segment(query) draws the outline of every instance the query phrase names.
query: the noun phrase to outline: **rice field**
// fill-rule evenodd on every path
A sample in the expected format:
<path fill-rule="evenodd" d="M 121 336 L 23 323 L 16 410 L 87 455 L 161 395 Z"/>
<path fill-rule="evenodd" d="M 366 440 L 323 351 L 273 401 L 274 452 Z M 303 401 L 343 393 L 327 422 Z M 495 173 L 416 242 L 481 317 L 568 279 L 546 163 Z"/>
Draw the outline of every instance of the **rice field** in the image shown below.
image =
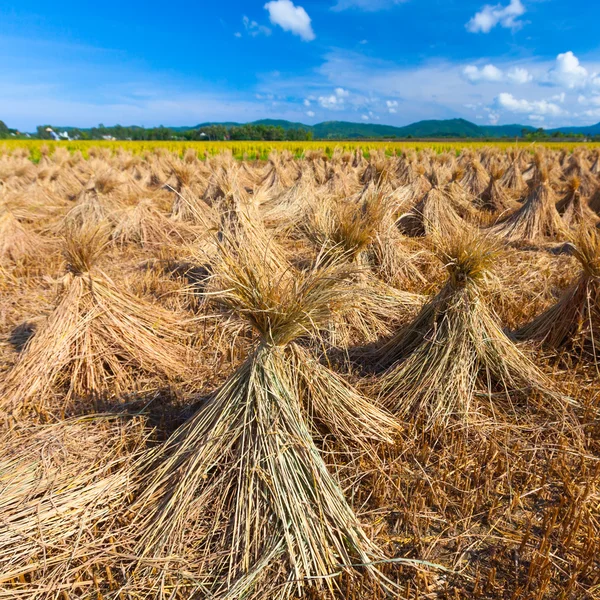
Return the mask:
<path fill-rule="evenodd" d="M 492 143 L 488 141 L 408 141 L 346 141 L 326 140 L 291 142 L 239 141 L 190 142 L 174 141 L 60 141 L 14 139 L 16 140 L 0 140 L 0 150 L 5 154 L 17 149 L 25 149 L 33 162 L 38 162 L 43 155 L 52 155 L 57 148 L 65 149 L 70 153 L 81 153 L 86 159 L 98 152 L 105 152 L 109 150 L 113 154 L 123 151 L 141 155 L 163 151 L 183 156 L 188 152 L 194 152 L 202 161 L 208 156 L 215 156 L 224 152 L 230 152 L 237 160 L 268 160 L 270 152 L 291 152 L 295 158 L 302 158 L 305 152 L 321 151 L 330 158 L 335 151 L 352 152 L 360 150 L 367 159 L 371 152 L 383 151 L 389 156 L 399 156 L 408 151 L 430 150 L 437 153 L 452 152 L 460 153 L 463 148 L 479 150 L 492 146 L 503 150 L 520 149 L 532 152 L 539 147 L 560 151 L 566 149 L 569 153 L 580 148 L 595 149 L 600 148 L 600 142 L 588 142 L 582 143 L 509 141 L 499 140 Z"/>
<path fill-rule="evenodd" d="M 0 598 L 31 599 L 357 599 L 600 599 L 600 148 L 590 145 L 447 143 L 178 143 L 9 141 L 0 150 Z"/>

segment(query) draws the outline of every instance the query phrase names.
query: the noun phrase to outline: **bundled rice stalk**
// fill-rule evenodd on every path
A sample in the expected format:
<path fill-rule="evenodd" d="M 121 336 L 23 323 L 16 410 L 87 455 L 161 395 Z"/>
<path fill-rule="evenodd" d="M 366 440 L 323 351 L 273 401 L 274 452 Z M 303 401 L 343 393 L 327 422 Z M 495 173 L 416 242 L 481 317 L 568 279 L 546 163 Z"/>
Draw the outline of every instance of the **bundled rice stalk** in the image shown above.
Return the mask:
<path fill-rule="evenodd" d="M 261 210 L 265 224 L 271 227 L 300 227 L 302 223 L 307 217 L 307 212 L 316 201 L 314 197 L 315 193 L 316 183 L 312 169 L 304 168 L 299 177 L 291 186 L 276 196 L 272 196 L 260 205 Z"/>
<path fill-rule="evenodd" d="M 479 212 L 475 207 L 474 198 L 463 186 L 461 182 L 464 176 L 464 171 L 460 166 L 451 171 L 450 180 L 443 189 L 448 198 L 451 205 L 460 217 L 469 223 L 478 223 L 480 219 Z"/>
<path fill-rule="evenodd" d="M 43 426 L 25 426 L 3 434 L 0 451 L 0 597 L 34 600 L 62 599 L 71 592 L 91 597 L 97 594 L 97 573 L 102 568 L 108 577 L 120 577 L 112 540 L 101 532 L 111 523 L 131 491 L 131 467 L 145 446 L 148 435 L 141 419 L 126 420 L 108 415 L 97 415 Z"/>
<path fill-rule="evenodd" d="M 591 197 L 596 191 L 599 184 L 598 178 L 591 172 L 585 156 L 574 153 L 569 159 L 569 163 L 565 170 L 565 175 L 570 178 L 575 177 L 579 180 L 579 187 L 583 196 L 586 197 Z"/>
<path fill-rule="evenodd" d="M 307 273 L 277 272 L 265 267 L 260 255 L 247 246 L 235 244 L 235 249 L 222 249 L 220 302 L 250 322 L 260 340 L 247 360 L 186 424 L 143 464 L 139 496 L 132 507 L 132 532 L 138 536 L 134 551 L 140 558 L 132 583 L 138 589 L 161 598 L 185 591 L 185 595 L 221 598 L 283 598 L 308 590 L 335 591 L 340 573 L 352 574 L 352 565 L 361 564 L 378 582 L 383 579 L 371 562 L 381 554 L 364 532 L 314 444 L 309 420 L 318 419 L 319 425 L 348 438 L 355 436 L 370 443 L 391 441 L 395 425 L 386 413 L 369 403 L 335 375 L 312 359 L 294 340 L 318 330 L 348 299 L 343 281 L 348 273 L 337 265 L 319 266 Z"/>
<path fill-rule="evenodd" d="M 353 283 L 360 292 L 357 304 L 350 310 L 341 311 L 334 316 L 327 333 L 328 342 L 337 347 L 370 342 L 390 333 L 389 324 L 403 318 L 409 318 L 423 301 L 420 295 L 405 291 L 409 284 L 423 279 L 418 261 L 421 257 L 417 251 L 411 254 L 402 242 L 393 221 L 393 207 L 388 207 L 380 194 L 374 188 L 356 199 L 321 202 L 312 212 L 307 234 L 317 247 L 325 248 L 330 256 L 345 261 L 359 269 L 352 276 Z M 386 273 L 396 277 L 396 281 L 378 279 L 386 277 Z M 391 283 L 400 283 L 401 288 L 392 287 Z M 399 268 L 395 274 L 390 272 L 393 267 Z"/>
<path fill-rule="evenodd" d="M 83 228 L 91 226 L 98 226 L 102 223 L 106 223 L 109 218 L 111 211 L 115 209 L 115 203 L 112 199 L 100 194 L 94 181 L 79 193 L 74 206 L 67 212 L 61 225 L 61 231 L 64 231 L 79 227 Z M 111 186 L 107 185 L 107 189 Z M 103 185 L 100 189 L 104 189 Z"/>
<path fill-rule="evenodd" d="M 28 263 L 40 259 L 49 248 L 49 244 L 39 236 L 25 228 L 15 217 L 11 212 L 5 211 L 0 216 L 0 264 L 6 265 L 10 263 L 14 265 Z"/>
<path fill-rule="evenodd" d="M 466 427 L 500 412 L 515 413 L 514 402 L 536 393 L 556 403 L 560 398 L 550 382 L 504 333 L 498 318 L 485 301 L 484 288 L 497 252 L 488 239 L 462 235 L 440 243 L 440 256 L 448 272 L 447 282 L 437 295 L 425 305 L 414 321 L 402 329 L 380 349 L 379 358 L 382 365 L 391 365 L 383 377 L 380 399 L 389 409 L 404 418 L 412 418 L 427 428 L 444 427 L 453 419 Z"/>
<path fill-rule="evenodd" d="M 26 345 L 17 362 L 1 384 L 2 411 L 17 413 L 32 411 L 48 417 L 50 412 L 61 416 L 78 400 L 121 394 L 139 389 L 143 382 L 139 371 L 147 376 L 157 374 L 169 379 L 181 374 L 184 368 L 185 349 L 181 342 L 187 337 L 177 316 L 118 289 L 106 275 L 95 271 L 93 265 L 107 246 L 106 229 L 89 227 L 71 232 L 65 237 L 65 254 L 69 268 L 61 283 L 54 310 Z"/>
<path fill-rule="evenodd" d="M 397 222 L 399 228 L 403 233 L 413 236 L 437 235 L 443 238 L 451 237 L 467 230 L 470 226 L 460 216 L 454 208 L 451 200 L 445 192 L 437 172 L 433 171 L 430 176 L 431 188 L 425 195 L 411 210 L 400 217 Z"/>
<path fill-rule="evenodd" d="M 528 187 L 523 177 L 520 165 L 521 157 L 515 153 L 512 157 L 511 163 L 502 176 L 499 181 L 502 186 L 512 194 L 515 199 L 521 199 L 527 191 Z"/>
<path fill-rule="evenodd" d="M 464 175 L 461 183 L 466 190 L 475 198 L 479 197 L 486 189 L 489 183 L 489 176 L 485 169 L 477 157 L 469 153 L 461 157 L 462 166 L 464 170 Z"/>
<path fill-rule="evenodd" d="M 481 209 L 491 212 L 500 217 L 517 209 L 518 205 L 509 194 L 501 182 L 504 173 L 503 169 L 494 166 L 491 170 L 489 183 L 477 202 Z"/>
<path fill-rule="evenodd" d="M 557 302 L 533 320 L 515 332 L 515 338 L 522 340 L 533 340 L 555 349 L 575 350 L 581 355 L 591 356 L 596 364 L 600 356 L 600 234 L 595 228 L 583 225 L 572 237 L 572 252 L 581 265 L 582 271 L 572 285 L 562 294 Z"/>
<path fill-rule="evenodd" d="M 599 219 L 594 212 L 582 198 L 580 181 L 577 175 L 569 178 L 565 195 L 556 205 L 557 210 L 568 227 L 577 228 L 582 226 L 595 224 Z"/>
<path fill-rule="evenodd" d="M 273 153 L 270 157 L 263 176 L 259 182 L 259 187 L 269 191 L 271 195 L 277 195 L 283 192 L 293 185 L 296 178 L 294 173 L 288 169 L 280 157 Z"/>
<path fill-rule="evenodd" d="M 529 195 L 521 208 L 507 216 L 489 230 L 508 241 L 529 243 L 565 237 L 566 228 L 556 208 L 556 200 L 549 180 L 548 169 L 539 165 L 537 179 L 532 185 Z"/>
<path fill-rule="evenodd" d="M 184 223 L 178 223 L 169 218 L 156 208 L 150 199 L 142 199 L 139 203 L 116 212 L 113 216 L 115 226 L 111 233 L 111 237 L 117 245 L 122 247 L 131 244 L 136 244 L 142 247 L 167 245 L 174 243 L 189 241 L 194 237 L 194 229 Z"/>

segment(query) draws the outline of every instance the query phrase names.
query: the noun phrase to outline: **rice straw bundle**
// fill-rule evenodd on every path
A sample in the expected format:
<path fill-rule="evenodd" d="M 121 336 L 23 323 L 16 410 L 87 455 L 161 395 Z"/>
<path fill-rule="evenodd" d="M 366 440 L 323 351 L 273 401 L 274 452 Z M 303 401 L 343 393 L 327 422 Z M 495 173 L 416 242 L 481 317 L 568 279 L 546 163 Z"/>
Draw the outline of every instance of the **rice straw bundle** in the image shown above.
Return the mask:
<path fill-rule="evenodd" d="M 140 484 L 141 494 L 132 507 L 132 531 L 139 534 L 135 552 L 141 557 L 134 579 L 148 593 L 164 597 L 163 586 L 185 586 L 186 595 L 202 594 L 222 598 L 283 598 L 307 588 L 334 591 L 338 573 L 352 573 L 351 565 L 361 562 L 375 579 L 382 577 L 370 563 L 380 553 L 366 536 L 336 481 L 329 473 L 313 441 L 307 418 L 314 413 L 333 431 L 371 441 L 390 441 L 395 426 L 388 415 L 368 402 L 323 367 L 318 368 L 293 341 L 299 336 L 309 334 L 328 320 L 332 310 L 337 310 L 345 300 L 338 287 L 345 271 L 338 266 L 317 267 L 309 273 L 278 273 L 263 268 L 260 255 L 238 245 L 233 253 L 225 249 L 220 271 L 224 287 L 220 301 L 250 322 L 261 340 L 247 360 L 187 423 L 180 428 L 146 463 Z"/>
<path fill-rule="evenodd" d="M 521 157 L 517 154 L 512 156 L 511 163 L 500 179 L 500 184 L 506 189 L 518 200 L 527 192 L 528 187 L 523 177 L 520 165 Z"/>
<path fill-rule="evenodd" d="M 469 224 L 461 218 L 452 205 L 451 200 L 446 193 L 436 171 L 433 171 L 430 176 L 431 188 L 417 204 L 407 213 L 401 216 L 397 221 L 399 229 L 405 234 L 414 236 L 437 235 L 443 238 L 454 236 L 470 228 Z"/>
<path fill-rule="evenodd" d="M 479 213 L 475 206 L 474 198 L 464 187 L 461 182 L 464 176 L 464 171 L 460 166 L 451 171 L 450 180 L 444 187 L 444 191 L 449 200 L 449 202 L 459 216 L 469 223 L 476 223 L 480 220 Z"/>
<path fill-rule="evenodd" d="M 127 207 L 113 214 L 112 218 L 116 223 L 110 237 L 119 245 L 137 244 L 142 247 L 167 245 L 178 242 L 190 241 L 195 235 L 193 228 L 182 223 L 170 219 L 155 207 L 153 202 L 146 198 L 139 201 L 136 205 Z"/>
<path fill-rule="evenodd" d="M 577 176 L 569 177 L 565 194 L 561 200 L 555 205 L 564 222 L 569 227 L 578 228 L 583 225 L 592 225 L 598 222 L 598 217 L 594 212 L 582 198 L 580 181 Z"/>
<path fill-rule="evenodd" d="M 582 265 L 582 272 L 568 289 L 564 291 L 557 302 L 529 323 L 515 333 L 516 339 L 537 341 L 555 349 L 574 349 L 592 356 L 595 363 L 600 357 L 600 233 L 588 225 L 580 228 L 572 237 L 572 253 Z"/>
<path fill-rule="evenodd" d="M 475 399 L 484 400 L 488 417 L 500 410 L 514 411 L 513 401 L 532 392 L 540 394 L 554 401 L 559 398 L 550 382 L 504 333 L 497 317 L 487 304 L 482 292 L 490 268 L 496 257 L 496 248 L 486 239 L 467 236 L 458 237 L 440 244 L 440 256 L 448 272 L 447 282 L 437 295 L 424 307 L 414 321 L 402 329 L 382 347 L 379 354 L 381 365 L 391 365 L 383 378 L 380 398 L 387 407 L 404 418 L 410 417 L 424 424 L 427 428 L 445 426 L 452 418 L 467 426 L 481 418 L 482 404 Z"/>
<path fill-rule="evenodd" d="M 93 183 L 81 191 L 78 195 L 74 206 L 67 212 L 61 225 L 62 230 L 72 229 L 75 227 L 82 227 L 97 226 L 107 221 L 112 210 L 116 209 L 116 203 L 110 198 L 99 193 L 95 186 L 95 182 L 91 182 Z"/>
<path fill-rule="evenodd" d="M 504 187 L 501 182 L 504 172 L 501 168 L 495 167 L 491 169 L 489 182 L 488 186 L 482 193 L 477 203 L 482 209 L 501 216 L 513 211 L 518 208 L 517 203 L 512 199 L 507 191 Z"/>
<path fill-rule="evenodd" d="M 38 235 L 26 229 L 15 217 L 11 212 L 6 211 L 0 214 L 0 264 L 7 265 L 8 263 L 17 264 L 29 263 L 40 259 L 49 248 L 49 244 Z"/>
<path fill-rule="evenodd" d="M 518 210 L 507 216 L 491 228 L 491 232 L 511 242 L 521 242 L 528 243 L 564 237 L 566 228 L 555 206 L 556 200 L 550 184 L 548 172 L 545 167 L 539 167 L 537 179 L 533 184 L 528 197 L 523 205 Z"/>
<path fill-rule="evenodd" d="M 465 156 L 461 166 L 464 168 L 464 175 L 461 183 L 466 190 L 475 198 L 479 197 L 486 189 L 489 183 L 489 177 L 485 169 L 479 160 L 471 154 L 472 155 Z"/>
<path fill-rule="evenodd" d="M 60 416 L 77 400 L 122 393 L 140 389 L 140 372 L 171 378 L 181 374 L 184 368 L 185 347 L 180 343 L 187 337 L 177 316 L 120 290 L 104 274 L 91 272 L 93 265 L 106 246 L 106 231 L 100 228 L 86 228 L 68 234 L 64 242 L 69 271 L 63 279 L 53 312 L 28 342 L 19 359 L 1 385 L 2 410 L 14 412 L 33 411 L 45 415 L 57 408 Z"/>
<path fill-rule="evenodd" d="M 400 238 L 392 219 L 393 210 L 387 207 L 379 192 L 374 187 L 357 198 L 343 201 L 331 199 L 329 203 L 321 202 L 312 212 L 308 235 L 317 246 L 327 249 L 329 255 L 358 267 L 351 279 L 358 293 L 357 303 L 347 310 L 340 311 L 333 316 L 327 335 L 328 342 L 335 346 L 345 346 L 374 341 L 383 335 L 390 333 L 389 324 L 400 319 L 409 318 L 423 301 L 421 296 L 404 290 L 408 283 L 423 279 L 416 261 L 420 257 L 417 252 L 410 254 Z M 398 279 L 402 289 L 393 287 L 377 277 L 385 277 L 387 273 Z M 395 267 L 399 268 L 396 273 L 390 271 Z"/>

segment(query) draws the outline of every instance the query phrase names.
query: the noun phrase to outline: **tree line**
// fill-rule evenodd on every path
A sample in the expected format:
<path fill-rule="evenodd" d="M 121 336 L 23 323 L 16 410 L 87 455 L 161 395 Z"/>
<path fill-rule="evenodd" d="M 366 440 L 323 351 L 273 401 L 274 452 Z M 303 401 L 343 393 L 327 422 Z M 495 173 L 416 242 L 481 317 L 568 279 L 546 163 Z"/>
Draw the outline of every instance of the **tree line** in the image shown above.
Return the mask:
<path fill-rule="evenodd" d="M 252 124 L 226 126 L 222 125 L 208 125 L 194 129 L 182 130 L 162 126 L 151 128 L 147 128 L 136 126 L 125 126 L 117 125 L 108 127 L 101 124 L 96 127 L 85 129 L 56 127 L 48 125 L 38 126 L 36 137 L 40 139 L 53 139 L 52 132 L 59 134 L 66 132 L 70 139 L 87 140 L 99 140 L 109 138 L 120 140 L 151 141 L 171 140 L 206 141 L 234 140 L 271 141 L 303 141 L 313 139 L 312 132 L 302 129 L 285 129 L 280 126 Z"/>

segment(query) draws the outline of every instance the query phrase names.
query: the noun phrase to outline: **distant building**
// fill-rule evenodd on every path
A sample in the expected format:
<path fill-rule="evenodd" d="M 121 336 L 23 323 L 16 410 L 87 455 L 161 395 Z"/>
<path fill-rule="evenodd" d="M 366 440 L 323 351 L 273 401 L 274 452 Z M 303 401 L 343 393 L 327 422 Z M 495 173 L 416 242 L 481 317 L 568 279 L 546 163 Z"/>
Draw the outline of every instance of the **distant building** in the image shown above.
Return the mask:
<path fill-rule="evenodd" d="M 52 140 L 56 141 L 60 141 L 61 138 L 60 137 L 51 127 L 47 127 L 46 130 L 47 133 L 49 133 Z"/>

